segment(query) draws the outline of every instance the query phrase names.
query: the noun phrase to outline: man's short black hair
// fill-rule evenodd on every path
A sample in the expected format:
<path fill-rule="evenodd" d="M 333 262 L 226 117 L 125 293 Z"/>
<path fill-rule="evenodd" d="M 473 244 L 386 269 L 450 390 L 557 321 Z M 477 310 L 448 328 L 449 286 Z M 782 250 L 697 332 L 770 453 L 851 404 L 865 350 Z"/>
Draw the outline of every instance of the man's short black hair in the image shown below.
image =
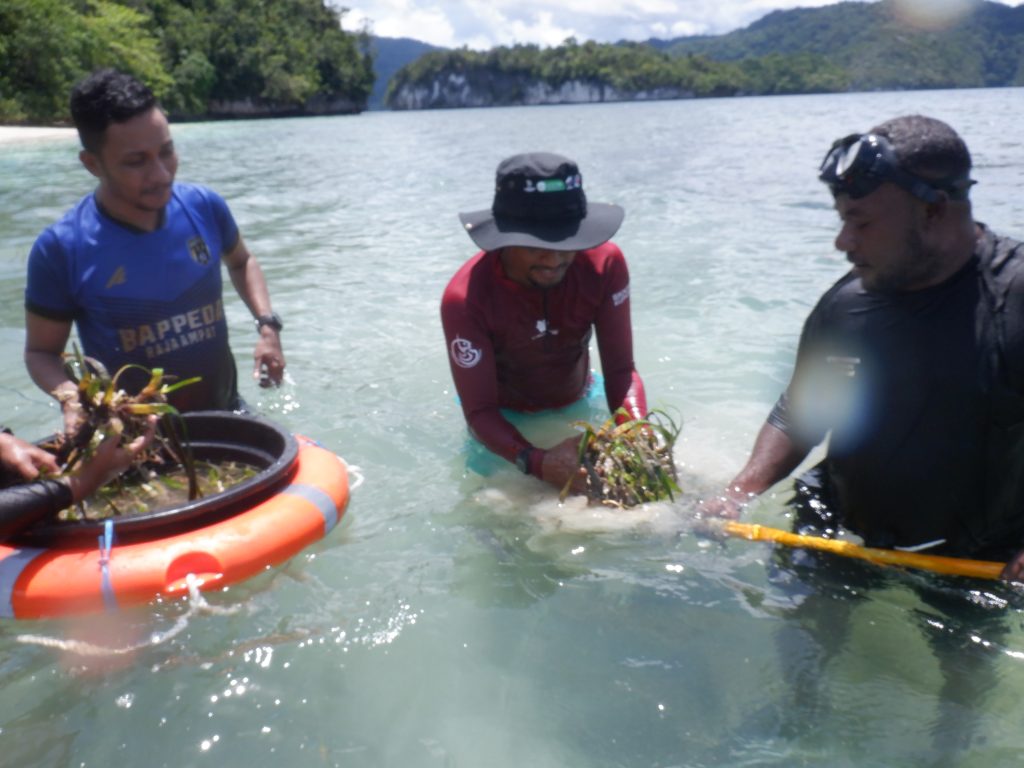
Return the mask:
<path fill-rule="evenodd" d="M 959 180 L 968 178 L 972 165 L 971 156 L 965 143 L 952 127 L 937 119 L 920 115 L 908 115 L 889 120 L 873 128 L 871 132 L 886 137 L 893 148 L 900 166 L 903 170 L 925 179 Z"/>
<path fill-rule="evenodd" d="M 98 152 L 102 145 L 106 129 L 112 123 L 124 122 L 155 107 L 157 103 L 155 96 L 147 86 L 131 75 L 112 69 L 102 69 L 94 72 L 74 86 L 70 98 L 70 111 L 84 148 L 91 152 Z"/>

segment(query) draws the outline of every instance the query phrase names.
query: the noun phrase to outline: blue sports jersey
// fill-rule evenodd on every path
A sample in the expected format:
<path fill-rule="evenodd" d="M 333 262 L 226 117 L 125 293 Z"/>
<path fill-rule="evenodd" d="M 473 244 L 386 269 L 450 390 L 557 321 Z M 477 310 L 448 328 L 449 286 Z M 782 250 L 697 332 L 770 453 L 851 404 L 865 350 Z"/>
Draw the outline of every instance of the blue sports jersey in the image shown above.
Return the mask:
<path fill-rule="evenodd" d="M 201 376 L 202 381 L 172 393 L 171 402 L 181 410 L 234 407 L 237 399 L 235 367 L 229 344 L 222 297 L 221 256 L 236 246 L 240 232 L 223 198 L 202 186 L 175 183 L 162 226 L 154 232 L 142 232 L 115 220 L 98 207 L 94 194 L 88 195 L 38 237 L 29 258 L 25 308 L 39 316 L 75 323 L 85 354 L 101 361 L 112 374 L 127 362 L 158 369 L 178 379 Z M 136 371 L 122 381 L 128 391 L 138 390 L 146 378 Z"/>

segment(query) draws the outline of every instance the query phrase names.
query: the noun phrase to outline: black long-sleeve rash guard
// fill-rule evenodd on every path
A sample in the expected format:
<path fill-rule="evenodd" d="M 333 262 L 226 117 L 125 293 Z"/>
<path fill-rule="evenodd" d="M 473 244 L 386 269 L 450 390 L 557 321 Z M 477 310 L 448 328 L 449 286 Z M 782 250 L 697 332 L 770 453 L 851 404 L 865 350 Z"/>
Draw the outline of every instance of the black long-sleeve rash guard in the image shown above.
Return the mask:
<path fill-rule="evenodd" d="M 4 540 L 31 522 L 52 515 L 71 505 L 73 500 L 70 489 L 65 483 L 52 479 L 48 479 L 26 482 L 17 475 L 5 471 L 0 473 L 0 504 L 0 541 Z"/>

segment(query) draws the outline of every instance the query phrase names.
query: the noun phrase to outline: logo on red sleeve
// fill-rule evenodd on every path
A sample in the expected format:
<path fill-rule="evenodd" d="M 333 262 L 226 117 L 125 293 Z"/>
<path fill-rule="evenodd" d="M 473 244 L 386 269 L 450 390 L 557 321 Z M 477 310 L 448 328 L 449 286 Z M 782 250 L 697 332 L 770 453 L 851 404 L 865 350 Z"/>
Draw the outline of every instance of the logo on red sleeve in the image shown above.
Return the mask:
<path fill-rule="evenodd" d="M 452 359 L 457 366 L 464 368 L 471 368 L 478 364 L 482 358 L 482 351 L 472 345 L 473 344 L 469 341 L 457 336 L 452 342 L 450 346 L 450 352 Z"/>

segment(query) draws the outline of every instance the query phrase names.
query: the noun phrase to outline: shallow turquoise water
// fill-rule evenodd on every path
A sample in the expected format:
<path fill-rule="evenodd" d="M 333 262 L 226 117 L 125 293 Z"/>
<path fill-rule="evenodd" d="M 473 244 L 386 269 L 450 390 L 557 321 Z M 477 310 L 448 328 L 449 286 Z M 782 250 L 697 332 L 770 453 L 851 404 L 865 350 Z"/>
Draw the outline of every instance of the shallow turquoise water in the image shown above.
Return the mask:
<path fill-rule="evenodd" d="M 21 766 L 200 765 L 387 766 L 568 766 L 1016 765 L 1021 747 L 1024 642 L 1020 596 L 1006 588 L 888 572 L 871 592 L 856 585 L 870 569 L 853 566 L 814 578 L 820 605 L 796 617 L 789 567 L 775 568 L 768 545 L 702 540 L 688 526 L 692 503 L 735 471 L 788 375 L 801 322 L 819 294 L 845 270 L 832 245 L 836 218 L 814 171 L 830 140 L 897 114 L 918 110 L 949 120 L 962 132 L 975 154 L 977 217 L 1000 231 L 1024 236 L 1024 151 L 1019 131 L 1021 90 L 981 90 L 363 115 L 356 117 L 175 126 L 183 179 L 208 183 L 226 197 L 269 278 L 276 309 L 283 315 L 291 384 L 268 395 L 246 380 L 242 395 L 266 414 L 336 450 L 364 474 L 344 526 L 286 566 L 209 598 L 233 613 L 191 616 L 185 632 L 122 657 L 84 658 L 17 641 L 23 632 L 124 646 L 172 628 L 186 606 L 161 603 L 97 622 L 0 623 L 0 763 Z M 618 238 L 632 270 L 637 360 L 652 406 L 675 408 L 686 421 L 678 456 L 688 494 L 680 504 L 619 516 L 556 503 L 554 493 L 507 467 L 484 479 L 466 472 L 466 433 L 450 382 L 437 309 L 444 283 L 473 249 L 454 214 L 488 205 L 494 167 L 507 153 L 542 148 L 575 156 L 592 199 L 623 203 L 628 215 Z M 56 428 L 57 412 L 31 384 L 21 365 L 23 280 L 26 254 L 36 233 L 91 187 L 71 141 L 0 148 L 0 350 L 0 413 L 20 434 L 35 437 Z M 969 615 L 950 622 L 921 601 L 917 589 L 965 604 L 1010 602 L 991 623 Z M 229 291 L 229 318 L 240 371 L 248 370 L 254 335 L 243 306 Z M 972 693 L 947 686 L 925 638 L 947 638 L 946 665 L 978 682 Z M 551 417 L 530 426 L 543 441 L 569 434 L 564 422 Z M 771 498 L 752 513 L 761 521 L 785 523 Z M 784 678 L 802 670 L 819 685 L 797 688 Z M 845 634 L 834 626 L 846 606 L 854 608 Z M 815 658 L 834 643 L 837 653 L 822 667 Z"/>

